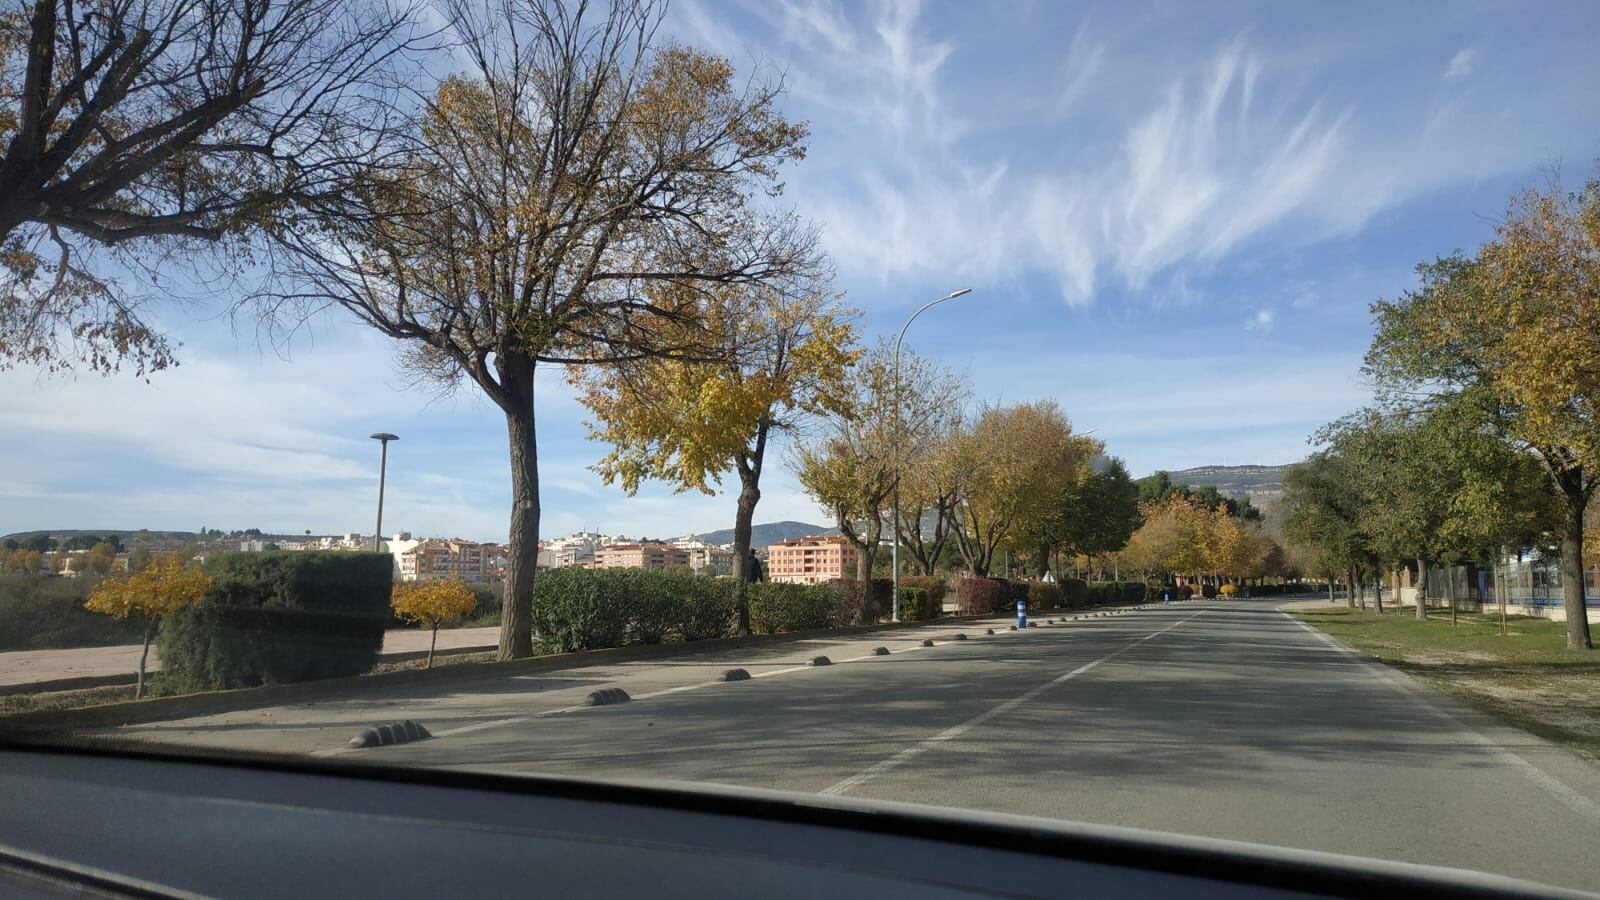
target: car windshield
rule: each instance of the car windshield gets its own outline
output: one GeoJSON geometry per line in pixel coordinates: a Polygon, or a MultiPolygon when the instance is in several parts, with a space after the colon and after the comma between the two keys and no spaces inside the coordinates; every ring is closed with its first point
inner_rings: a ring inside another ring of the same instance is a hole
{"type": "Polygon", "coordinates": [[[1600,416],[1600,4],[1017,3],[803,0],[104,0],[17,0],[0,18],[0,733],[392,766],[711,784],[1040,817],[1481,871],[1600,892],[1600,666],[1590,625],[1600,614],[1600,416]]]}

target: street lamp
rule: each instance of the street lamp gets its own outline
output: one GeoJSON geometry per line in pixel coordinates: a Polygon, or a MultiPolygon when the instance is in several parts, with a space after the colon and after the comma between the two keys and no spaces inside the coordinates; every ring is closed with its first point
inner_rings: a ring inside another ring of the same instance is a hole
{"type": "Polygon", "coordinates": [[[390,433],[376,433],[369,436],[374,440],[378,440],[381,444],[380,467],[380,480],[377,513],[377,520],[374,537],[373,552],[379,552],[382,529],[383,498],[386,469],[387,442],[398,440],[398,436],[390,433]]]}
{"type": "Polygon", "coordinates": [[[923,305],[910,316],[898,334],[894,348],[894,383],[893,398],[894,420],[893,426],[894,456],[894,466],[892,488],[892,575],[893,593],[892,604],[892,621],[900,622],[899,567],[899,512],[901,452],[901,405],[900,350],[905,333],[915,319],[933,306],[971,293],[971,288],[963,288],[923,305]]]}

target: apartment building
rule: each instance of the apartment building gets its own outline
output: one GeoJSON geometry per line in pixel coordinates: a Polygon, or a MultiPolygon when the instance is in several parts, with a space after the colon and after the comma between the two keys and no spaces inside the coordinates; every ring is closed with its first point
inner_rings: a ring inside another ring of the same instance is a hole
{"type": "Polygon", "coordinates": [[[430,540],[421,541],[397,553],[400,578],[405,581],[456,579],[472,582],[482,581],[484,577],[484,558],[482,545],[473,542],[458,540],[430,540]]]}
{"type": "Polygon", "coordinates": [[[767,547],[767,576],[770,581],[803,584],[820,584],[836,579],[854,577],[859,553],[857,549],[841,536],[794,538],[767,547]]]}
{"type": "Polygon", "coordinates": [[[681,548],[666,544],[654,543],[629,543],[604,546],[594,551],[592,564],[596,568],[639,568],[657,570],[672,567],[687,567],[689,563],[689,553],[681,548]]]}
{"type": "Polygon", "coordinates": [[[689,568],[696,573],[733,574],[734,570],[733,552],[731,545],[719,545],[707,543],[694,536],[685,536],[673,541],[671,545],[682,550],[687,554],[689,568]]]}

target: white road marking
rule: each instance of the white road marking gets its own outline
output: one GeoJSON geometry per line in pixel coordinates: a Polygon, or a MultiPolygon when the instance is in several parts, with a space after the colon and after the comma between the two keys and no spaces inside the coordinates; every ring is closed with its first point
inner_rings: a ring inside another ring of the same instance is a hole
{"type": "Polygon", "coordinates": [[[1483,747],[1528,777],[1543,790],[1578,814],[1596,823],[1600,823],[1600,805],[1549,774],[1530,761],[1506,748],[1462,722],[1457,717],[1438,707],[1427,697],[1399,678],[1392,669],[1369,662],[1356,651],[1285,611],[1278,611],[1340,653],[1349,656],[1356,664],[1377,676],[1380,681],[1418,703],[1426,710],[1455,728],[1470,741],[1483,747]]]}
{"type": "Polygon", "coordinates": [[[946,729],[883,760],[821,791],[824,795],[842,795],[877,777],[902,765],[919,755],[1035,698],[1049,689],[1090,671],[1101,664],[1133,649],[1140,644],[1175,628],[1208,611],[1201,610],[1164,628],[1146,635],[1105,656],[1085,664],[991,708],[964,722],[946,729]]]}

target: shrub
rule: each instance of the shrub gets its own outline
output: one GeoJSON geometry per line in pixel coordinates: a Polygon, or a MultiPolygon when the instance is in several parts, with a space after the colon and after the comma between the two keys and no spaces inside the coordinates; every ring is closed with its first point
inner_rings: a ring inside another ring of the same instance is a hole
{"type": "Polygon", "coordinates": [[[957,581],[955,586],[959,615],[986,615],[999,611],[1005,607],[1011,595],[1009,583],[1001,579],[987,578],[964,578],[957,581]]]}
{"type": "Polygon", "coordinates": [[[830,586],[759,582],[747,585],[752,630],[763,633],[812,630],[828,627],[838,615],[841,599],[841,592],[830,586]]]}
{"type": "Polygon", "coordinates": [[[1069,578],[1060,580],[1060,585],[1065,603],[1069,608],[1080,609],[1089,605],[1091,599],[1087,583],[1082,580],[1073,578],[1069,578]]]}
{"type": "Polygon", "coordinates": [[[1218,593],[1217,587],[1212,584],[1202,584],[1199,588],[1201,595],[1207,599],[1212,599],[1216,597],[1218,593]]]}
{"type": "Polygon", "coordinates": [[[922,589],[927,594],[927,600],[933,611],[932,616],[937,616],[942,610],[942,605],[948,591],[948,583],[943,577],[933,576],[905,576],[900,579],[902,589],[910,587],[922,589]]]}
{"type": "Polygon", "coordinates": [[[143,633],[143,623],[104,616],[86,610],[83,605],[96,581],[92,577],[64,578],[30,574],[0,576],[0,651],[46,649],[97,646],[139,642],[143,633]]]}
{"type": "Polygon", "coordinates": [[[1046,610],[1059,608],[1063,604],[1064,593],[1058,585],[1037,582],[1028,584],[1028,608],[1034,610],[1046,610]]]}
{"type": "Polygon", "coordinates": [[[404,621],[429,627],[431,631],[430,644],[425,668],[430,669],[434,657],[438,628],[446,622],[455,620],[472,612],[477,604],[477,596],[466,583],[459,580],[428,580],[395,585],[392,592],[391,605],[395,615],[404,621]]]}
{"type": "Polygon", "coordinates": [[[1013,606],[1017,600],[1028,601],[1030,598],[1030,585],[1033,583],[1025,580],[1016,580],[1000,579],[1007,582],[1010,593],[1009,598],[1013,606]]]}
{"type": "Polygon", "coordinates": [[[537,574],[534,580],[533,621],[534,632],[540,649],[546,652],[572,652],[613,647],[621,643],[630,623],[630,599],[622,570],[588,570],[576,568],[560,568],[537,574]]]}
{"type": "Polygon", "coordinates": [[[1184,600],[1188,600],[1192,598],[1194,594],[1193,586],[1185,584],[1177,587],[1175,599],[1184,600]]]}
{"type": "Polygon", "coordinates": [[[207,561],[204,569],[214,582],[200,602],[163,616],[158,641],[166,681],[179,690],[225,689],[357,675],[370,669],[378,657],[390,615],[392,558],[387,554],[301,551],[226,554],[207,561]]]}
{"type": "Polygon", "coordinates": [[[737,592],[741,583],[735,579],[700,576],[691,576],[682,583],[684,588],[680,600],[680,634],[685,642],[721,637],[730,634],[732,621],[737,611],[737,592]]]}
{"type": "Polygon", "coordinates": [[[1233,598],[1238,596],[1239,590],[1237,586],[1231,583],[1220,586],[1218,593],[1225,598],[1233,598]]]}
{"type": "Polygon", "coordinates": [[[917,621],[935,618],[937,614],[937,608],[929,598],[928,592],[924,588],[903,586],[900,590],[900,616],[903,621],[917,621]]]}
{"type": "Polygon", "coordinates": [[[837,627],[874,623],[888,616],[893,595],[893,580],[888,578],[873,578],[866,582],[844,579],[835,579],[828,584],[838,593],[838,609],[832,624],[837,627]]]}

